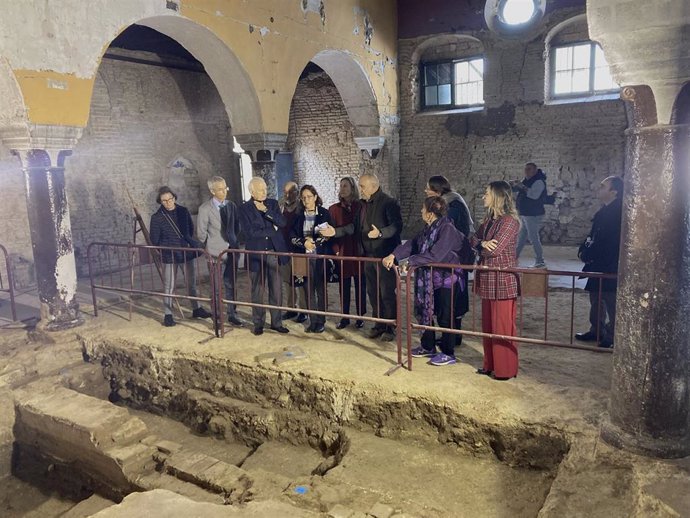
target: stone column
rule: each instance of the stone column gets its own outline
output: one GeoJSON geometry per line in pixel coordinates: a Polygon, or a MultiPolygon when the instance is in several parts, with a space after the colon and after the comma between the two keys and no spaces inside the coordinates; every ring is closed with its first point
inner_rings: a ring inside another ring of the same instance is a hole
{"type": "Polygon", "coordinates": [[[26,199],[39,297],[41,306],[41,325],[48,330],[61,330],[82,324],[77,301],[77,276],[68,205],[65,188],[64,163],[82,130],[78,128],[50,126],[32,126],[26,136],[9,138],[3,133],[3,139],[20,159],[26,182],[26,199]]]}
{"type": "Polygon", "coordinates": [[[276,179],[276,156],[280,151],[284,149],[287,138],[287,134],[263,133],[254,134],[236,135],[235,137],[242,148],[251,157],[252,161],[253,176],[263,177],[267,185],[269,198],[278,198],[276,179]]]}
{"type": "Polygon", "coordinates": [[[657,124],[657,111],[652,90],[644,87],[625,87],[622,98],[630,103],[631,127],[626,131],[627,143],[624,208],[615,336],[609,419],[604,425],[602,436],[609,443],[642,454],[663,457],[680,457],[690,454],[690,189],[689,159],[690,124],[657,124]]]}

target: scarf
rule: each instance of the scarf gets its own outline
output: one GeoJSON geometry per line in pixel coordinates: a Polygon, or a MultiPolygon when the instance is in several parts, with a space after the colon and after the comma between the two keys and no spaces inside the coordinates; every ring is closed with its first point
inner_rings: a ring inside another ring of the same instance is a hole
{"type": "MultiPolygon", "coordinates": [[[[464,278],[460,268],[450,271],[440,268],[433,269],[426,267],[419,267],[415,272],[415,315],[419,325],[432,325],[434,313],[434,290],[438,288],[451,288],[454,283],[458,283],[455,293],[456,297],[460,291],[464,290],[464,278]]],[[[418,241],[420,254],[426,252],[436,243],[443,218],[439,218],[423,230],[418,241]]]]}

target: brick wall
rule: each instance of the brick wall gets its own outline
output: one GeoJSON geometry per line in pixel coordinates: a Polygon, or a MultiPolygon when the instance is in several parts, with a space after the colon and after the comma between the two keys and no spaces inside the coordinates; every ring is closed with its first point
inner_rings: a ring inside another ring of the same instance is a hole
{"type": "Polygon", "coordinates": [[[297,85],[291,107],[287,147],[293,154],[295,181],[300,185],[313,184],[322,198],[326,207],[336,202],[340,179],[349,176],[357,177],[364,171],[374,172],[379,176],[384,190],[397,192],[397,145],[397,134],[388,135],[385,146],[375,159],[368,158],[368,154],[362,154],[354,140],[354,129],[348,117],[346,109],[335,85],[325,72],[311,73],[300,80],[297,85]]]}
{"type": "Polygon", "coordinates": [[[158,207],[154,200],[159,185],[170,184],[179,196],[178,202],[193,210],[207,197],[206,179],[217,174],[225,177],[234,194],[239,195],[239,171],[236,159],[232,152],[232,141],[227,114],[210,78],[205,74],[105,59],[100,67],[95,85],[89,123],[66,166],[66,180],[78,270],[82,275],[86,273],[86,252],[88,244],[94,241],[127,242],[132,240],[132,208],[125,189],[128,189],[148,225],[150,216],[158,207]]]}
{"type": "MultiPolygon", "coordinates": [[[[479,42],[450,35],[439,35],[399,40],[400,97],[401,103],[400,161],[401,201],[407,236],[422,225],[418,214],[427,177],[436,174],[444,174],[466,199],[476,220],[484,216],[481,194],[490,180],[521,178],[525,162],[535,161],[548,175],[548,189],[560,193],[555,206],[548,206],[542,235],[546,243],[575,244],[580,242],[589,230],[591,217],[600,206],[595,197],[596,186],[605,176],[624,173],[624,131],[627,126],[624,104],[618,100],[552,105],[544,104],[544,37],[550,28],[580,11],[563,9],[547,19],[542,36],[528,43],[500,40],[482,32],[472,34],[479,42]],[[433,114],[419,112],[418,61],[475,56],[483,49],[485,60],[485,110],[473,113],[433,114]]],[[[587,39],[586,26],[569,27],[560,42],[587,39]]]]}

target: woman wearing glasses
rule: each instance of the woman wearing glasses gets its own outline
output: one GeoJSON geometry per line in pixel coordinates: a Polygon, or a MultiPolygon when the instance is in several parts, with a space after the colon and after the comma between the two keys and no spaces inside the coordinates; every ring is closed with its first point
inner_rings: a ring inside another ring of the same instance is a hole
{"type": "MultiPolygon", "coordinates": [[[[300,205],[299,212],[291,230],[291,243],[299,252],[309,254],[330,254],[330,249],[327,245],[328,238],[334,234],[335,230],[332,226],[332,220],[328,210],[322,207],[322,201],[315,188],[310,185],[304,185],[300,191],[300,205]]],[[[305,282],[305,290],[307,294],[308,310],[326,311],[326,290],[327,286],[325,276],[326,267],[325,260],[309,259],[307,275],[305,282]]],[[[309,327],[306,332],[321,333],[325,330],[325,316],[311,314],[309,327]]]]}

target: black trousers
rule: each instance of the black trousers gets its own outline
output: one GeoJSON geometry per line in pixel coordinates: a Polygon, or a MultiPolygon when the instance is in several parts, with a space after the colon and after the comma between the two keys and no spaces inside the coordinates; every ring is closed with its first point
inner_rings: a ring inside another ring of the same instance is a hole
{"type": "MultiPolygon", "coordinates": [[[[325,281],[325,261],[309,259],[308,265],[309,269],[308,275],[305,279],[304,289],[306,293],[308,310],[326,311],[326,295],[327,284],[325,281]]],[[[309,314],[311,325],[321,325],[325,324],[326,319],[324,315],[319,315],[309,314]]]]}
{"type": "Polygon", "coordinates": [[[339,284],[340,295],[342,302],[342,313],[350,314],[351,302],[351,289],[354,280],[355,302],[357,315],[366,315],[366,279],[364,275],[342,279],[342,283],[339,284]]]}
{"type": "MultiPolygon", "coordinates": [[[[277,256],[261,256],[261,262],[258,271],[250,271],[252,303],[263,303],[263,298],[264,285],[268,285],[268,304],[278,306],[282,305],[282,283],[277,256]]],[[[264,308],[252,307],[252,319],[255,327],[263,327],[265,323],[265,317],[266,311],[264,308]]],[[[282,313],[280,309],[271,309],[271,327],[280,327],[282,324],[282,313]]]]}
{"type": "MultiPolygon", "coordinates": [[[[451,292],[451,288],[439,288],[434,291],[434,313],[438,327],[451,328],[451,318],[452,320],[451,305],[453,314],[458,312],[456,310],[458,297],[457,290],[453,290],[456,303],[452,304],[451,292]]],[[[441,333],[440,349],[442,353],[450,356],[454,356],[454,347],[456,343],[456,337],[461,335],[449,333],[441,333]]],[[[434,350],[436,343],[434,331],[427,330],[422,333],[421,344],[424,349],[428,351],[434,350]]],[[[460,329],[461,319],[455,318],[453,325],[453,329],[460,329]]]]}
{"type": "Polygon", "coordinates": [[[599,297],[599,290],[589,292],[590,304],[590,312],[589,316],[590,326],[590,332],[597,334],[597,326],[599,330],[599,341],[608,340],[613,341],[614,336],[616,312],[616,291],[601,291],[601,304],[597,304],[599,297]]]}
{"type": "MultiPolygon", "coordinates": [[[[372,316],[376,318],[397,319],[396,278],[396,272],[392,269],[388,270],[379,262],[367,262],[364,269],[366,280],[366,288],[372,310],[372,316]]],[[[378,328],[388,327],[383,324],[377,324],[373,327],[378,328]]]]}

